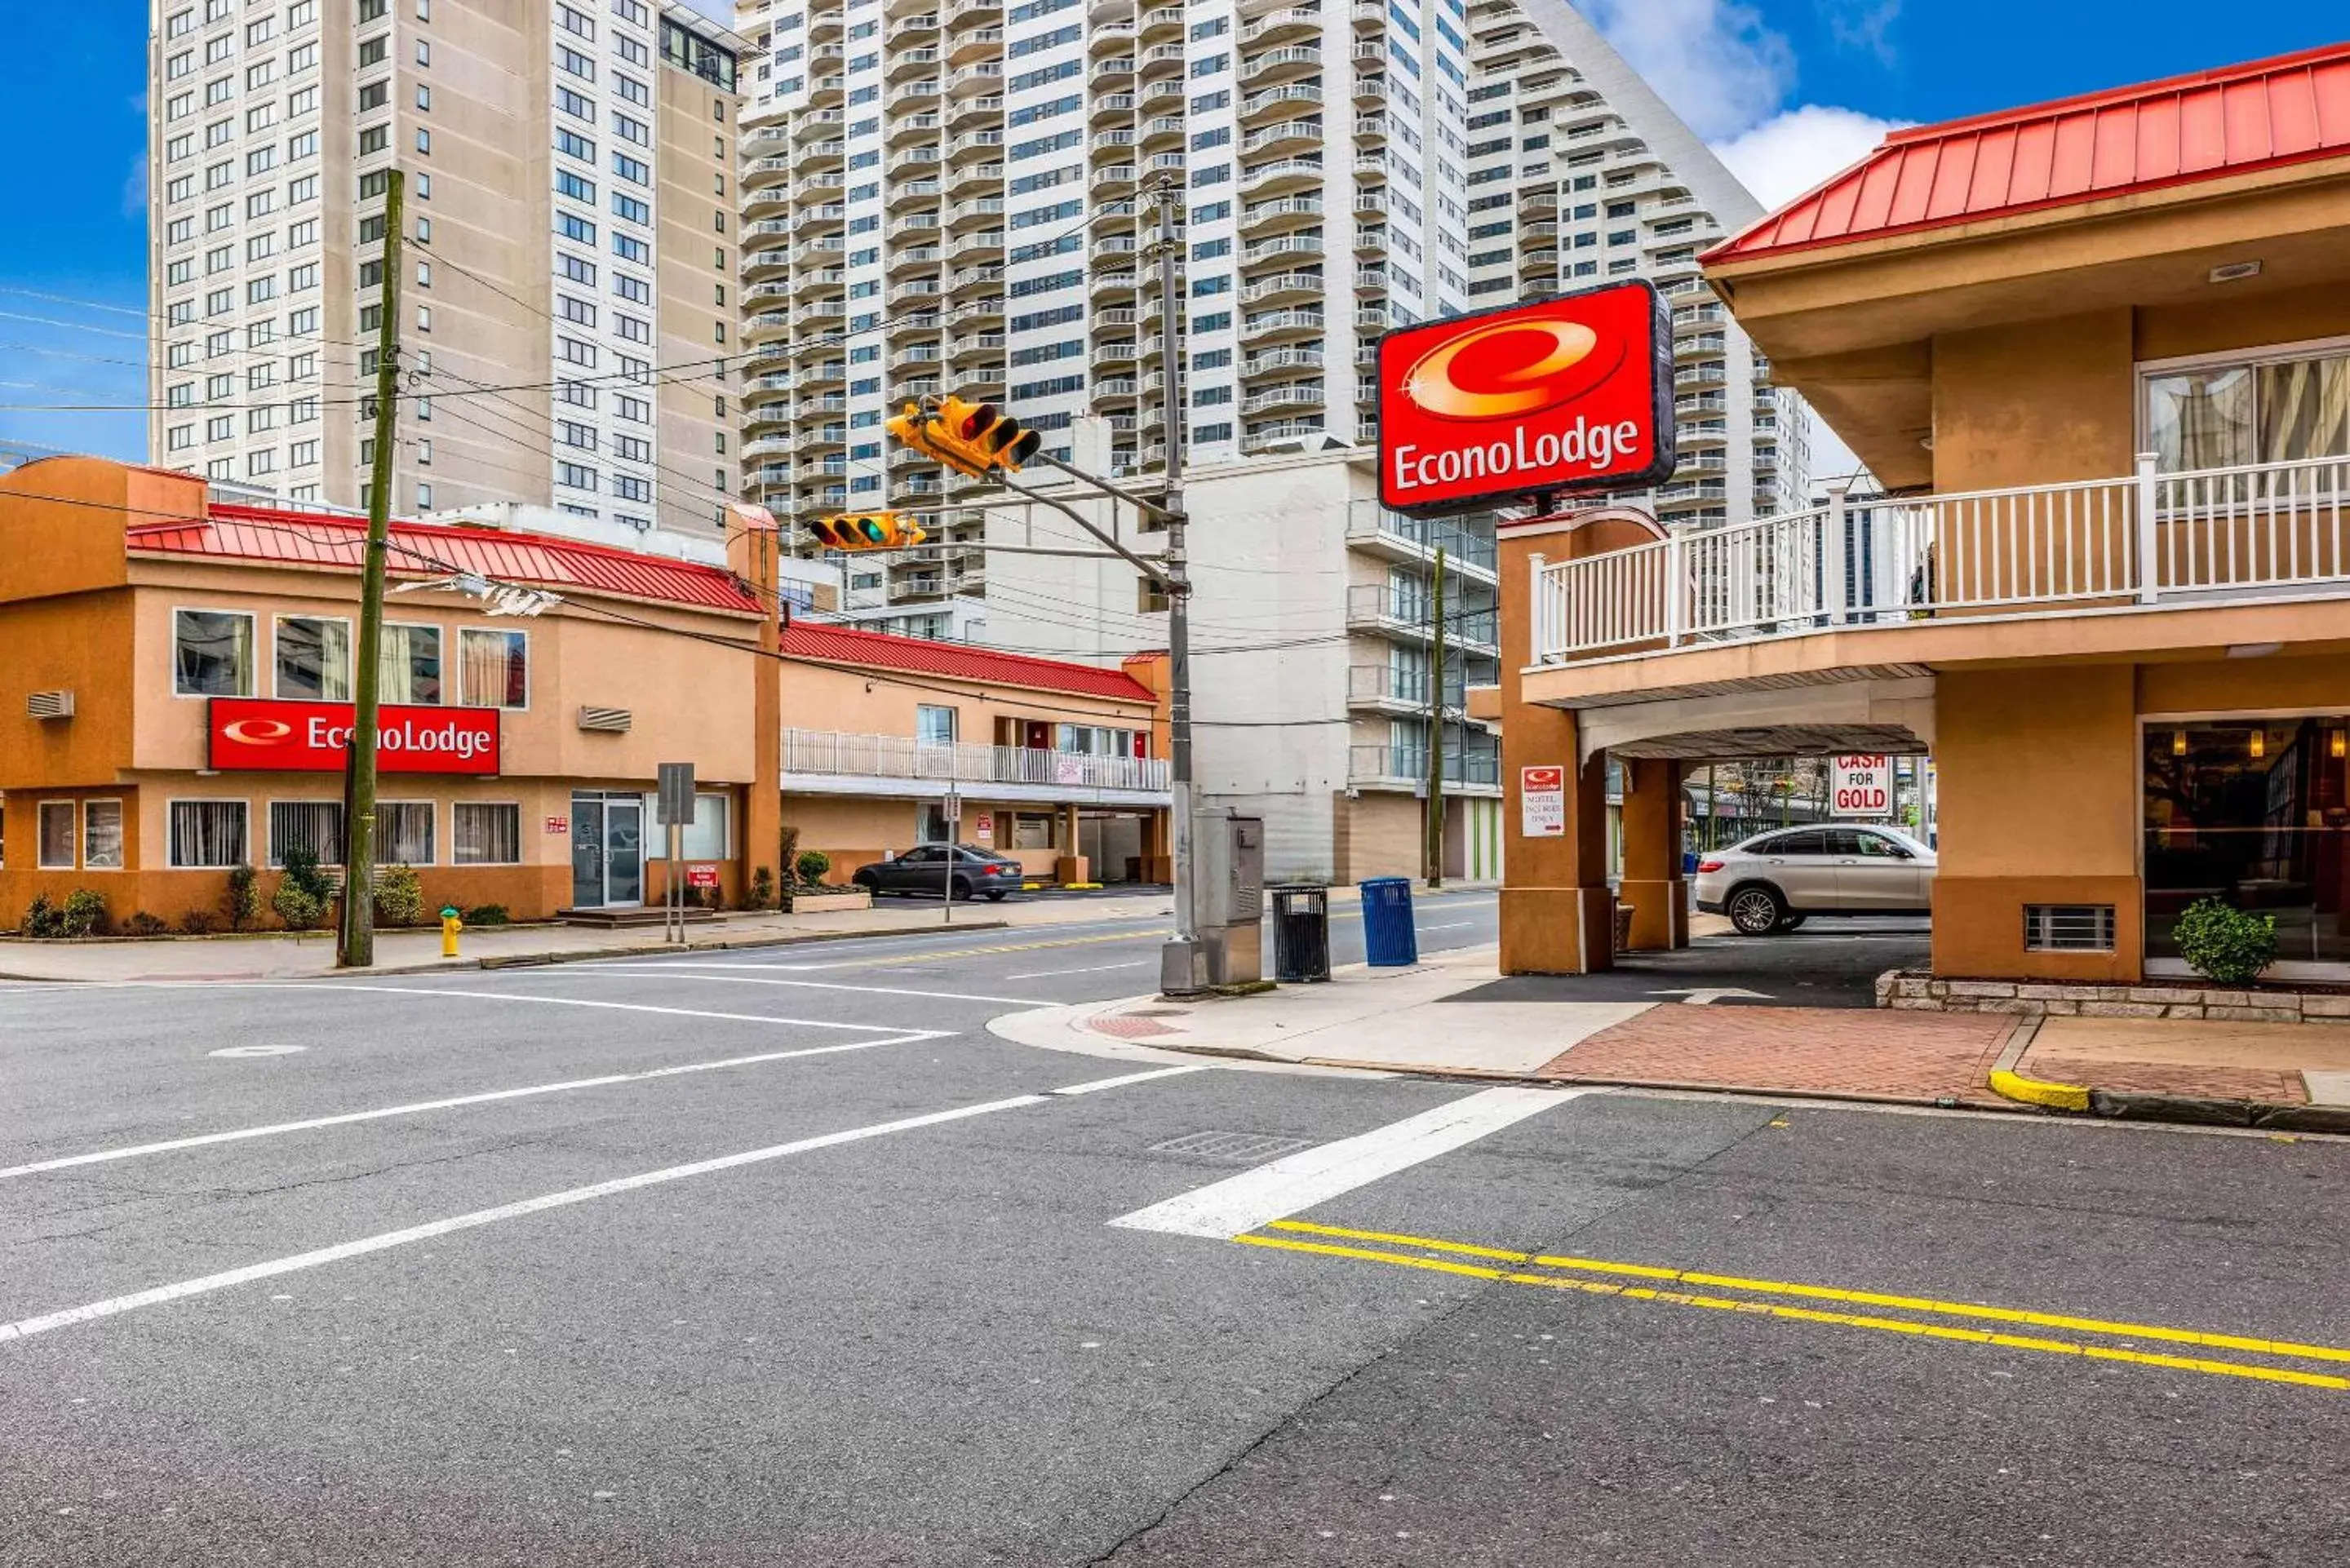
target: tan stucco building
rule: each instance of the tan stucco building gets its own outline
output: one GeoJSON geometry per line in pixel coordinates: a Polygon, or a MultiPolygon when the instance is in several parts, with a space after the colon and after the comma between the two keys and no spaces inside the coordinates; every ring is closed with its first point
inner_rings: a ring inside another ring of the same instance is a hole
{"type": "MultiPolygon", "coordinates": [[[[391,529],[378,858],[417,867],[429,902],[503,906],[515,919],[658,902],[666,885],[651,793],[660,762],[694,763],[700,801],[683,847],[690,878],[738,903],[762,870],[779,871],[786,834],[835,856],[834,880],[847,880],[860,857],[914,845],[951,783],[968,801],[962,836],[1012,850],[1038,875],[1081,881],[1093,871],[1087,843],[1125,847],[1138,876],[1163,870],[1166,789],[1155,661],[1137,659],[1131,673],[779,623],[773,534],[738,527],[725,568],[502,528],[395,522],[391,529]]],[[[347,514],[222,504],[192,476],[74,457],[30,463],[0,479],[0,927],[15,926],[34,896],[99,891],[118,923],[141,909],[168,921],[222,907],[230,868],[251,864],[269,888],[290,846],[340,859],[342,775],[364,523],[347,514]]]]}
{"type": "Polygon", "coordinates": [[[1825,505],[1725,530],[1664,530],[1641,516],[1600,513],[1531,520],[1503,540],[1503,745],[1514,835],[1524,766],[1567,768],[1567,832],[1509,844],[1503,968],[1567,971],[1609,962],[1598,785],[1609,754],[1629,763],[1624,898],[1636,906],[1635,946],[1682,940],[1679,769],[1691,760],[1847,752],[1930,753],[1940,786],[1932,966],[1942,975],[2127,981],[2178,967],[2169,927],[2186,903],[2208,895],[2278,916],[2282,976],[2350,971],[2350,45],[1892,135],[1868,159],[1708,254],[1708,277],[1786,383],[1811,400],[1885,485],[1883,493],[1832,488],[1825,505]]]}

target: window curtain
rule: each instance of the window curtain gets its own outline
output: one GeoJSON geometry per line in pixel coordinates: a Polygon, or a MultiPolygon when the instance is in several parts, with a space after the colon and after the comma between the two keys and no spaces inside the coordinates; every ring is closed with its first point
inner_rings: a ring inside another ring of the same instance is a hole
{"type": "Polygon", "coordinates": [[[2157,378],[2148,383],[2148,429],[2163,471],[2174,472],[2232,466],[2254,462],[2253,374],[2243,369],[2157,378]]]}
{"type": "Polygon", "coordinates": [[[521,708],[526,698],[526,679],[523,634],[516,632],[467,629],[461,634],[461,689],[464,706],[521,708]]]}
{"type": "Polygon", "coordinates": [[[298,847],[307,848],[321,866],[339,866],[344,857],[343,811],[339,802],[274,801],[269,804],[269,854],[272,866],[284,866],[287,852],[298,847]]]}
{"type": "Polygon", "coordinates": [[[175,614],[175,660],[178,691],[184,695],[239,696],[250,694],[254,649],[254,622],[246,616],[216,612],[182,610],[175,614]]]}
{"type": "Polygon", "coordinates": [[[452,810],[452,836],[453,862],[460,865],[511,865],[520,863],[520,809],[517,805],[460,803],[452,810]]]}
{"type": "Polygon", "coordinates": [[[431,802],[393,802],[378,804],[375,859],[377,866],[431,866],[434,860],[434,808],[431,802]]]}
{"type": "Polygon", "coordinates": [[[2260,449],[2262,461],[2281,462],[2350,453],[2350,356],[2297,361],[2262,367],[2259,379],[2260,449]]]}
{"type": "Polygon", "coordinates": [[[440,628],[432,626],[388,625],[383,628],[379,663],[381,701],[387,703],[413,704],[438,704],[442,700],[440,628]]]}
{"type": "Polygon", "coordinates": [[[173,867],[210,868],[234,867],[245,859],[246,803],[240,801],[179,801],[171,804],[169,823],[170,861],[173,867]]]}
{"type": "Polygon", "coordinates": [[[84,807],[84,834],[83,855],[84,867],[90,869],[120,869],[123,866],[122,802],[118,801],[92,801],[84,807]]]}

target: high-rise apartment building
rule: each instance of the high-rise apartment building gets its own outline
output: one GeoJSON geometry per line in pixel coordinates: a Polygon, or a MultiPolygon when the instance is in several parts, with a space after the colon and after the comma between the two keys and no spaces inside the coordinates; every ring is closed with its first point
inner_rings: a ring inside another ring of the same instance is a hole
{"type": "MultiPolygon", "coordinates": [[[[1182,407],[1192,462],[1367,440],[1371,408],[1362,396],[1372,341],[1389,325],[1462,309],[1470,284],[1462,249],[1469,49],[1462,0],[1357,0],[1351,5],[1091,0],[743,0],[735,26],[752,46],[745,134],[746,481],[784,516],[886,505],[933,513],[943,539],[976,542],[983,487],[889,445],[880,422],[904,399],[946,390],[1006,400],[1053,445],[1087,411],[1108,418],[1118,472],[1141,476],[1163,462],[1170,403],[1156,272],[1147,258],[1159,182],[1174,181],[1182,193],[1182,407]]],[[[896,562],[849,597],[871,614],[945,611],[984,587],[980,557],[953,554],[896,562]]]]}
{"type": "Polygon", "coordinates": [[[360,409],[372,389],[389,171],[407,171],[407,242],[399,343],[405,385],[391,504],[399,512],[447,510],[509,501],[550,507],[573,519],[705,535],[737,480],[732,355],[739,352],[736,37],[686,7],[649,0],[154,0],[151,52],[151,461],[299,500],[349,506],[364,502],[370,443],[360,409]]]}
{"type": "Polygon", "coordinates": [[[1698,254],[1762,216],[1761,205],[1566,0],[1473,0],[1470,15],[1472,64],[1468,134],[1467,244],[1471,304],[1483,306],[1643,276],[1655,282],[1671,306],[1679,469],[1657,489],[1615,496],[1673,524],[1735,523],[1806,504],[1809,415],[1794,394],[1773,387],[1768,365],[1699,275],[1698,254]]]}

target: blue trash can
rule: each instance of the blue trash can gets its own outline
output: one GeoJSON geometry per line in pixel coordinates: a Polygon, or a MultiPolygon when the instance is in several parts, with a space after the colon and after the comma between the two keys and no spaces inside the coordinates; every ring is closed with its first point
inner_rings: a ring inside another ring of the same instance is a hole
{"type": "Polygon", "coordinates": [[[1418,963],[1416,928],[1413,920],[1409,879],[1403,877],[1367,878],[1359,885],[1367,963],[1374,967],[1403,967],[1418,963]]]}

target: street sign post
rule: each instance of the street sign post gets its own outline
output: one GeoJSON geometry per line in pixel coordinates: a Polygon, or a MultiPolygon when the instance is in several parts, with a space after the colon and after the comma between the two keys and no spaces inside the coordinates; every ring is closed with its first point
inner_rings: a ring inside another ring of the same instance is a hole
{"type": "Polygon", "coordinates": [[[664,763],[657,765],[656,825],[667,827],[667,863],[664,893],[664,940],[682,943],[685,940],[685,879],[681,867],[683,857],[683,828],[693,822],[695,814],[695,769],[691,763],[664,763]]]}

